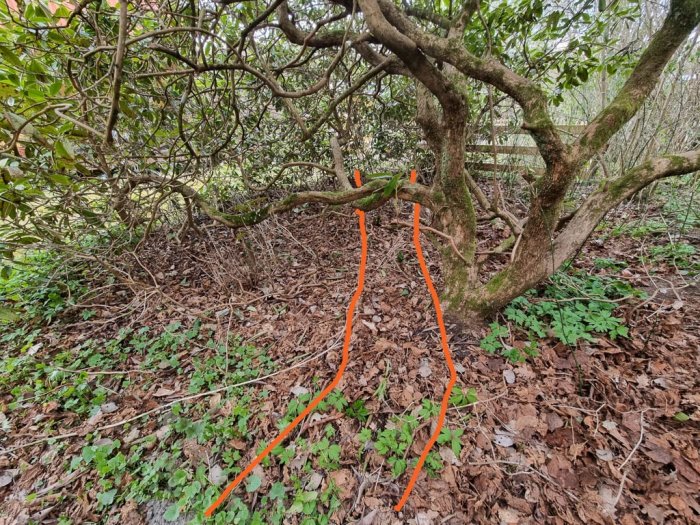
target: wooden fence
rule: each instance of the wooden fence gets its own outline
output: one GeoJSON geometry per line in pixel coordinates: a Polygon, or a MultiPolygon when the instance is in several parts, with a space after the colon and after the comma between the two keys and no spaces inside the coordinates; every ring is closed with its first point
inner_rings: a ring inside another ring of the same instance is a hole
{"type": "MultiPolygon", "coordinates": [[[[539,150],[536,146],[506,145],[480,144],[469,144],[465,146],[467,152],[483,154],[492,156],[493,154],[511,156],[522,156],[535,157],[539,156],[539,150]]],[[[507,162],[501,163],[485,162],[469,162],[470,168],[476,171],[493,172],[507,172],[532,169],[532,166],[507,162]]],[[[505,135],[526,135],[530,134],[526,130],[510,128],[506,126],[495,126],[495,133],[500,136],[505,135]]],[[[560,125],[556,129],[572,136],[582,133],[585,128],[583,125],[560,125]]]]}

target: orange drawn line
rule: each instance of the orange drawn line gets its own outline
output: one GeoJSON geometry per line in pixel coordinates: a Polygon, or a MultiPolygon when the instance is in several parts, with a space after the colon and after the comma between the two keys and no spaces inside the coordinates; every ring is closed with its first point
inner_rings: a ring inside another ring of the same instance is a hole
{"type": "MultiPolygon", "coordinates": [[[[300,414],[247,466],[225,489],[219,497],[205,512],[205,517],[210,517],[213,513],[225,500],[234,489],[272,450],[284,440],[287,436],[339,383],[349,360],[349,348],[352,332],[352,321],[357,303],[363,291],[367,256],[367,236],[365,226],[365,213],[357,209],[355,213],[359,216],[359,226],[361,237],[361,256],[357,288],[350,302],[346,316],[345,333],[341,364],[336,375],[332,381],[307,407],[304,411],[300,414]]],[[[359,171],[355,169],[354,180],[359,188],[362,184],[359,171]]]]}
{"type": "MultiPolygon", "coordinates": [[[[457,378],[449,347],[445,325],[438,295],[432,281],[424,258],[420,241],[420,204],[416,203],[414,207],[414,223],[413,240],[422,274],[432,298],[433,304],[436,311],[436,316],[439,327],[442,347],[450,374],[450,379],[443,397],[437,426],[430,439],[424,448],[422,453],[400,501],[394,508],[396,512],[400,511],[406,502],[414,486],[429,452],[437,440],[443,426],[447,411],[451,392],[457,378]]],[[[413,169],[410,176],[410,182],[415,183],[417,174],[413,169]]]]}

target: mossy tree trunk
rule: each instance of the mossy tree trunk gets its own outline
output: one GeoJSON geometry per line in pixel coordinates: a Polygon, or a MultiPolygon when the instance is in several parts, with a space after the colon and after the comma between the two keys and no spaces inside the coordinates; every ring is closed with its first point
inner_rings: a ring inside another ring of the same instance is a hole
{"type": "MultiPolygon", "coordinates": [[[[657,85],[665,66],[700,23],[700,0],[671,0],[664,22],[651,39],[622,88],[572,143],[565,142],[552,121],[547,93],[534,80],[516,72],[488,52],[477,57],[464,42],[473,17],[479,16],[479,2],[464,1],[450,18],[438,17],[439,31],[429,31],[414,17],[416,13],[392,0],[360,0],[356,3],[330,0],[347,8],[341,18],[362,14],[363,33],[325,30],[322,24],[308,34],[297,25],[287,2],[276,3],[279,27],[291,43],[318,49],[336,48],[341,52],[352,47],[372,68],[330,104],[330,111],[377,74],[402,75],[414,80],[416,87],[416,118],[435,157],[435,182],[430,186],[401,181],[387,193],[385,180],[370,181],[359,188],[351,188],[344,174],[339,142],[333,141],[334,165],[340,181],[340,191],[296,193],[278,201],[227,214],[221,211],[183,182],[149,175],[129,176],[130,188],[146,183],[181,194],[213,219],[234,228],[249,226],[305,203],[350,204],[365,210],[374,209],[394,197],[422,204],[432,211],[431,235],[442,257],[446,309],[452,314],[467,320],[487,317],[556,271],[565,261],[575,255],[605,214],[624,200],[657,179],[700,170],[700,149],[652,159],[608,180],[586,198],[574,213],[561,217],[562,204],[573,183],[590,160],[599,154],[612,137],[636,114],[657,85]],[[527,179],[530,189],[529,209],[518,218],[495,196],[488,198],[465,169],[465,128],[472,123],[467,94],[476,82],[485,83],[490,91],[512,100],[518,106],[523,128],[532,137],[546,167],[542,176],[527,179]],[[487,277],[480,275],[485,258],[495,255],[478,253],[477,221],[500,217],[510,230],[512,242],[496,253],[501,270],[487,277]]],[[[323,119],[311,126],[304,123],[293,101],[323,88],[324,81],[302,92],[286,92],[275,78],[261,70],[254,73],[282,102],[302,131],[302,140],[310,139],[323,125],[323,119]]],[[[196,64],[195,72],[203,73],[212,68],[238,70],[243,64],[196,64]]],[[[256,71],[246,62],[245,71],[256,71]]]]}
{"type": "Polygon", "coordinates": [[[630,196],[655,180],[700,169],[700,154],[698,150],[651,160],[605,183],[587,198],[575,213],[565,221],[560,217],[562,205],[571,186],[588,161],[603,148],[614,134],[635,115],[656,85],[665,66],[700,21],[700,0],[672,0],[666,19],[651,41],[625,84],[615,98],[586,128],[581,137],[572,144],[565,144],[556,130],[548,111],[547,99],[542,90],[530,80],[520,76],[489,57],[479,58],[472,55],[456,40],[450,38],[453,27],[445,38],[425,33],[387,0],[360,0],[361,5],[373,34],[400,56],[423,87],[417,90],[417,118],[435,155],[437,177],[431,192],[435,221],[448,240],[436,238],[442,258],[445,285],[443,295],[448,312],[465,320],[482,319],[501,309],[513,299],[554,273],[569,258],[574,256],[606,213],[630,196]],[[477,253],[474,196],[484,210],[499,215],[496,203],[483,205],[486,197],[468,184],[469,175],[464,173],[464,126],[457,122],[467,115],[466,99],[460,95],[455,72],[486,82],[515,99],[523,111],[523,128],[530,132],[546,165],[545,172],[531,184],[530,206],[527,216],[521,222],[507,221],[517,239],[510,262],[484,283],[479,279],[480,260],[477,253]],[[426,67],[417,67],[423,52],[448,65],[442,72],[426,67]],[[434,95],[442,110],[442,121],[437,118],[428,93],[434,95]]]}

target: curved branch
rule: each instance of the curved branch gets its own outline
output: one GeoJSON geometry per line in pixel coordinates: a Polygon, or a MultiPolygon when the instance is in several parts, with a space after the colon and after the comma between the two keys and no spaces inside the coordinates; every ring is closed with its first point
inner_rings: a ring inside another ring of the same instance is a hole
{"type": "MultiPolygon", "coordinates": [[[[305,48],[310,47],[318,49],[323,49],[341,46],[344,34],[340,31],[330,31],[317,35],[318,26],[313,32],[307,33],[298,28],[291,19],[290,12],[286,0],[278,9],[278,15],[279,27],[288,39],[293,43],[305,48]]],[[[355,34],[351,33],[348,37],[348,42],[370,65],[377,66],[383,63],[383,68],[389,73],[407,76],[411,74],[396,56],[386,56],[372,49],[369,43],[377,43],[377,39],[369,33],[363,33],[355,34]]]]}
{"type": "MultiPolygon", "coordinates": [[[[556,129],[549,113],[546,95],[533,81],[514,72],[493,57],[479,58],[469,52],[459,39],[439,37],[421,29],[390,0],[371,0],[372,4],[378,5],[381,12],[390,25],[404,37],[413,41],[420,50],[438,60],[450,63],[458,70],[469,77],[490,84],[513,98],[522,107],[524,114],[523,129],[530,131],[546,163],[550,163],[564,155],[565,147],[556,129]]],[[[369,17],[364,6],[369,0],[360,0],[369,24],[369,17]]]]}
{"type": "MultiPolygon", "coordinates": [[[[277,9],[279,26],[291,42],[298,45],[323,49],[324,48],[332,48],[340,46],[343,41],[344,31],[340,30],[330,31],[317,35],[318,27],[311,33],[306,33],[298,28],[291,19],[288,3],[285,0],[277,9]]],[[[362,38],[362,36],[353,34],[349,38],[354,41],[362,38]]],[[[351,13],[346,11],[347,15],[351,13]]]]}
{"type": "Polygon", "coordinates": [[[588,197],[568,221],[555,241],[555,264],[560,264],[574,253],[608,212],[619,204],[656,180],[673,176],[677,176],[700,171],[700,149],[677,154],[663,156],[649,160],[631,169],[623,175],[602,184],[600,188],[588,197]]]}
{"type": "Polygon", "coordinates": [[[439,27],[446,30],[450,30],[451,24],[449,19],[436,13],[432,10],[428,8],[416,6],[407,6],[405,9],[407,15],[425,21],[430,22],[439,27]]]}
{"type": "MultiPolygon", "coordinates": [[[[457,92],[453,84],[449,82],[445,77],[425,56],[415,40],[405,34],[385,17],[383,7],[386,2],[382,2],[382,9],[377,0],[358,0],[365,16],[365,20],[373,35],[380,40],[400,58],[413,75],[429,89],[438,99],[443,107],[450,111],[457,110],[455,118],[460,120],[464,102],[463,97],[457,92]]],[[[390,7],[395,8],[392,3],[390,7]]]]}
{"type": "Polygon", "coordinates": [[[239,39],[238,54],[242,54],[245,42],[246,36],[257,27],[261,23],[269,17],[283,2],[286,3],[286,0],[275,0],[272,4],[242,31],[239,39]]]}
{"type": "Polygon", "coordinates": [[[195,203],[205,214],[215,221],[232,228],[238,228],[257,224],[275,215],[287,212],[298,206],[308,203],[319,203],[332,205],[354,203],[356,208],[366,211],[376,208],[394,196],[402,200],[420,203],[428,207],[432,206],[430,190],[421,184],[411,184],[404,180],[399,182],[395,191],[385,195],[385,187],[388,181],[382,180],[370,181],[359,188],[334,192],[313,191],[294,193],[282,199],[253,210],[234,214],[220,211],[195,190],[180,181],[167,179],[159,176],[144,174],[129,177],[129,183],[134,187],[141,184],[155,184],[179,194],[195,203]]]}

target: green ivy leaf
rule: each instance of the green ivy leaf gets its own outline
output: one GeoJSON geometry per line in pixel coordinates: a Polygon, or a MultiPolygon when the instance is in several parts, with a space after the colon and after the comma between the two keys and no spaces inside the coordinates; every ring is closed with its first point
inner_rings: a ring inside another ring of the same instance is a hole
{"type": "Polygon", "coordinates": [[[174,503],[175,504],[171,504],[163,515],[163,519],[169,522],[173,522],[173,521],[177,520],[180,514],[180,510],[178,505],[174,503]]]}
{"type": "Polygon", "coordinates": [[[117,489],[113,489],[97,495],[97,499],[100,504],[104,506],[110,505],[114,502],[114,498],[117,492],[117,489]]]}

